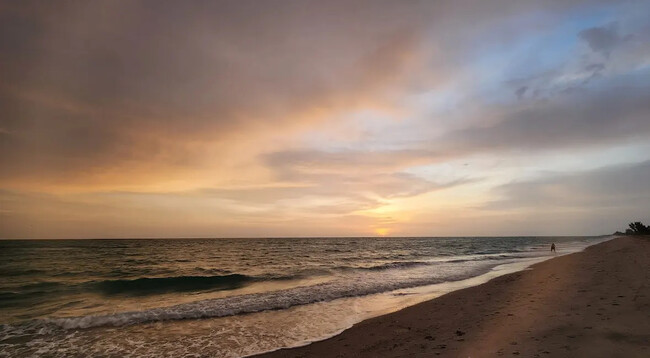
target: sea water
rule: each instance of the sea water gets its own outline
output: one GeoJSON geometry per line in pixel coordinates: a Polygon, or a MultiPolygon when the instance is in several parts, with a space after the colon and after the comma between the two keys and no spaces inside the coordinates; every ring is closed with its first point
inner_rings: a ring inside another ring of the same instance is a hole
{"type": "Polygon", "coordinates": [[[432,238],[308,238],[87,240],[0,240],[0,356],[22,356],[83,357],[92,356],[139,357],[240,357],[287,347],[298,346],[334,335],[362,320],[401,309],[457,289],[479,284],[499,275],[523,269],[531,264],[557,255],[576,252],[610,237],[472,237],[432,238]],[[557,243],[558,253],[550,253],[551,242],[557,243]]]}

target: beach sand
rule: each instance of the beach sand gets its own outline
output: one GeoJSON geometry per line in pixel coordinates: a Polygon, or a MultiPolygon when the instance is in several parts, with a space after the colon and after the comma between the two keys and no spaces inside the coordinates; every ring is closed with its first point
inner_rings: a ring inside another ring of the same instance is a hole
{"type": "Polygon", "coordinates": [[[650,238],[636,237],[621,237],[588,248],[582,252],[559,257],[534,265],[530,269],[499,277],[481,285],[453,292],[432,300],[399,311],[362,322],[334,337],[302,347],[279,350],[259,357],[486,357],[510,356],[531,357],[650,357],[650,238]]]}

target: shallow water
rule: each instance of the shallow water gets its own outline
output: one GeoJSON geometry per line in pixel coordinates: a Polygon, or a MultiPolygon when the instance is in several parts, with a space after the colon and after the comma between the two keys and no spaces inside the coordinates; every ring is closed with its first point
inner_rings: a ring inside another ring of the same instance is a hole
{"type": "Polygon", "coordinates": [[[305,343],[330,336],[364,319],[396,310],[463,287],[480,283],[496,275],[513,271],[552,256],[548,249],[554,241],[560,254],[574,252],[606,239],[602,237],[495,238],[362,238],[151,240],[0,241],[0,356],[179,356],[184,355],[237,357],[305,343]]]}

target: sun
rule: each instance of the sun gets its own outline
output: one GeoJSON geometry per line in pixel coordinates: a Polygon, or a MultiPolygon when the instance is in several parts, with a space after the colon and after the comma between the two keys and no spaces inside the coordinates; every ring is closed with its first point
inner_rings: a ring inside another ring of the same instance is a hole
{"type": "Polygon", "coordinates": [[[389,234],[389,229],[387,228],[377,228],[376,230],[375,228],[375,233],[379,236],[385,236],[389,234]]]}

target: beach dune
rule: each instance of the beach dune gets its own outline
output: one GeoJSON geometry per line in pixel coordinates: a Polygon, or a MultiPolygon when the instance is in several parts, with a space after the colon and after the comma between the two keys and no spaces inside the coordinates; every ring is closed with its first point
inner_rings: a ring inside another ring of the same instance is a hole
{"type": "Polygon", "coordinates": [[[280,350],[261,355],[268,358],[275,357],[484,357],[510,356],[533,357],[650,357],[650,239],[641,237],[620,237],[588,248],[583,252],[559,257],[534,265],[530,269],[496,278],[485,284],[457,291],[394,313],[361,322],[337,336],[302,347],[280,350]]]}

